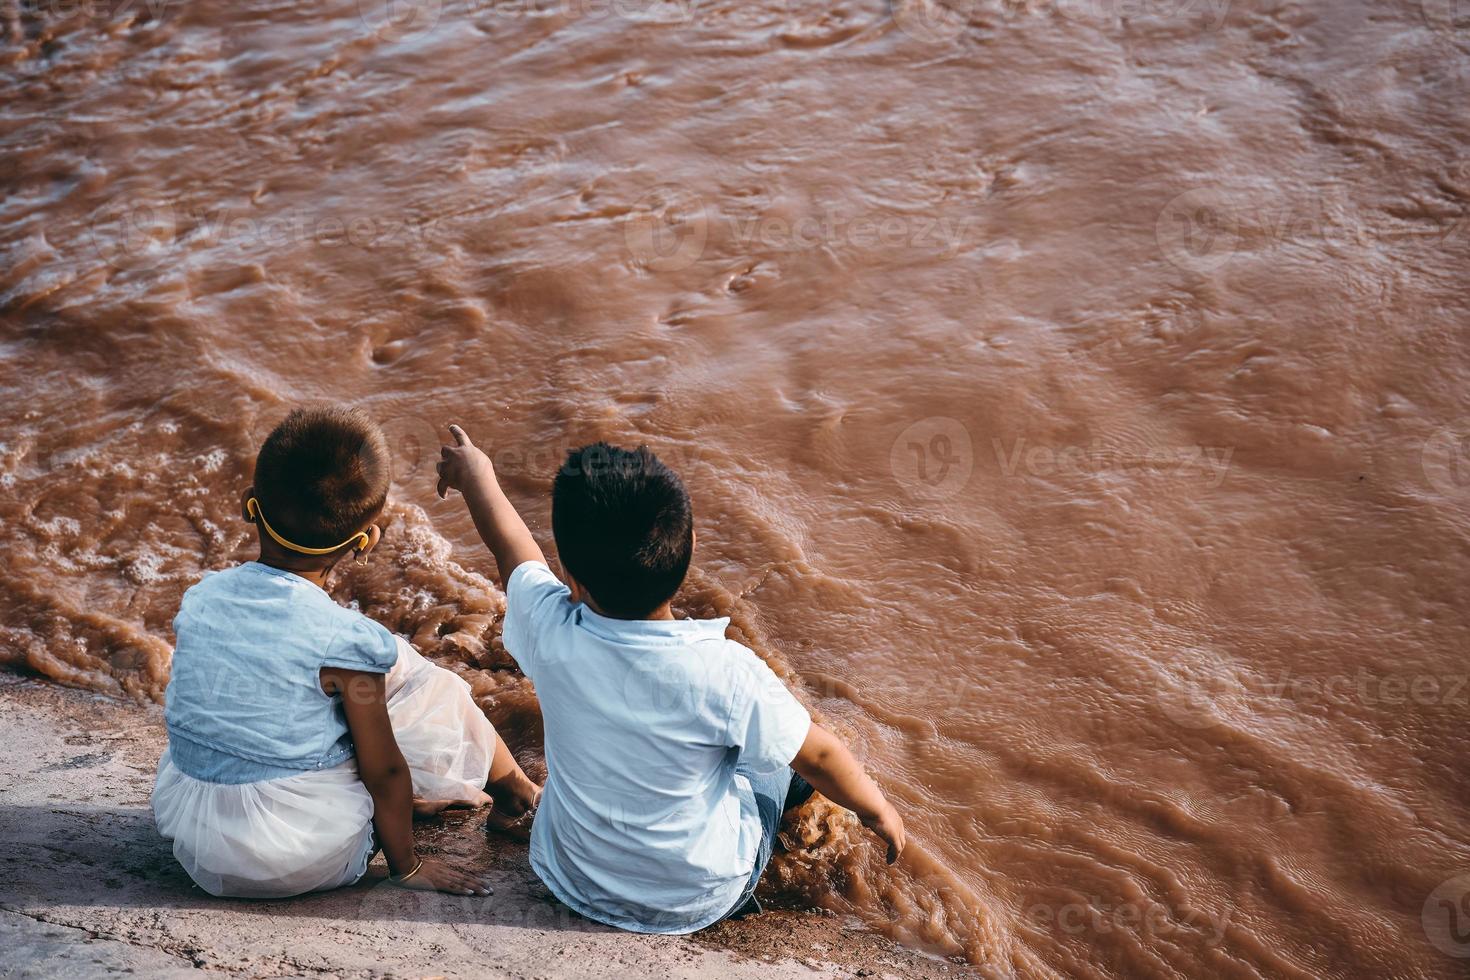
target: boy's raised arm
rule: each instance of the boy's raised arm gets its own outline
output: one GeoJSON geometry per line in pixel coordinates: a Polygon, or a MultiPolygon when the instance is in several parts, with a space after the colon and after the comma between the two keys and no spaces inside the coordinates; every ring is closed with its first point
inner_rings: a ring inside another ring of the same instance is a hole
{"type": "Polygon", "coordinates": [[[439,476],[437,492],[443,499],[451,488],[461,492],[480,536],[494,556],[504,586],[515,568],[528,561],[545,562],[544,556],[525,523],[500,487],[489,457],[474,445],[460,426],[451,424],[449,430],[456,444],[441,447],[441,461],[436,465],[439,476]]]}

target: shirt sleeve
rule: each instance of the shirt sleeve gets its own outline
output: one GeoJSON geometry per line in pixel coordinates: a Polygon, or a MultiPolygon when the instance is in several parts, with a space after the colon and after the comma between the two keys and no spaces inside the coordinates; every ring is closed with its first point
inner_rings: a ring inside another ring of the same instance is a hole
{"type": "Polygon", "coordinates": [[[538,648],[548,631],[558,620],[558,614],[567,609],[570,590],[542,562],[526,561],[515,567],[506,584],[506,608],[502,636],[504,647],[521,669],[533,682],[538,648]]]}
{"type": "Polygon", "coordinates": [[[387,674],[397,662],[398,650],[396,638],[385,626],[360,615],[342,625],[327,647],[322,662],[322,667],[333,667],[370,673],[387,674]]]}
{"type": "Polygon", "coordinates": [[[742,696],[736,698],[730,725],[730,744],[739,750],[737,764],[756,774],[771,773],[791,764],[801,749],[811,726],[810,715],[770,668],[750,650],[739,647],[742,696]]]}

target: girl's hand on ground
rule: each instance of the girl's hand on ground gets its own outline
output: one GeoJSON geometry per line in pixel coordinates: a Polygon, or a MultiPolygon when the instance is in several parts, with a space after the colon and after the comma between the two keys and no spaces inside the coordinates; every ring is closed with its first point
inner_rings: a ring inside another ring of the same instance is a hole
{"type": "Polygon", "coordinates": [[[471,442],[468,436],[460,426],[451,424],[448,429],[455,440],[455,444],[441,447],[441,460],[436,466],[439,477],[437,491],[439,497],[444,498],[451,489],[462,492],[488,474],[493,479],[493,466],[488,456],[471,442]]]}
{"type": "Polygon", "coordinates": [[[897,861],[906,844],[906,835],[903,821],[896,809],[889,805],[876,819],[863,821],[864,825],[888,844],[887,863],[891,865],[897,861]]]}
{"type": "Polygon", "coordinates": [[[434,858],[424,858],[418,871],[406,880],[395,882],[406,889],[430,891],[435,890],[449,894],[460,895],[489,896],[493,890],[479,874],[466,871],[434,858]]]}

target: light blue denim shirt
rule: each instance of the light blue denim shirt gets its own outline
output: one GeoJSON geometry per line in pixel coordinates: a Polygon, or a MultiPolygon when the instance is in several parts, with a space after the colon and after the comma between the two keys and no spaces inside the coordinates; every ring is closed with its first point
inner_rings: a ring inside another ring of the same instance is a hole
{"type": "Polygon", "coordinates": [[[325,591],[301,577],[253,561],[206,576],[186,592],[174,622],[176,641],[165,705],[171,761],[182,773],[204,781],[235,784],[282,777],[339,765],[354,753],[340,697],[330,697],[321,690],[319,672],[325,666],[377,673],[387,673],[397,660],[396,640],[386,628],[363,615],[338,605],[325,591]]]}

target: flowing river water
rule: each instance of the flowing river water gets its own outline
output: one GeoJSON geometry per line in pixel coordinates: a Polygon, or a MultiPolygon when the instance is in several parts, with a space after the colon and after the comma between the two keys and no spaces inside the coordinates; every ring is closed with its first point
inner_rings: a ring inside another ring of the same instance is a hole
{"type": "Polygon", "coordinates": [[[699,551],[679,612],[721,616],[851,742],[910,821],[911,853],[891,870],[841,813],[816,805],[791,832],[801,846],[777,863],[780,889],[996,977],[1459,977],[1470,959],[1470,358],[1467,353],[1469,19],[1452,0],[899,0],[519,0],[313,0],[5,0],[0,23],[0,663],[81,687],[157,700],[166,684],[177,599],[203,572],[249,556],[237,502],[260,437],[290,406],[324,399],[366,406],[388,429],[397,467],[389,530],[368,566],[347,568],[336,591],[463,674],[524,761],[540,765],[537,702],[498,643],[502,598],[459,500],[434,500],[432,462],[445,422],[458,421],[493,453],[504,482],[549,546],[548,480],[566,448],[595,439],[647,443],[683,473],[697,502],[699,551]]]}

